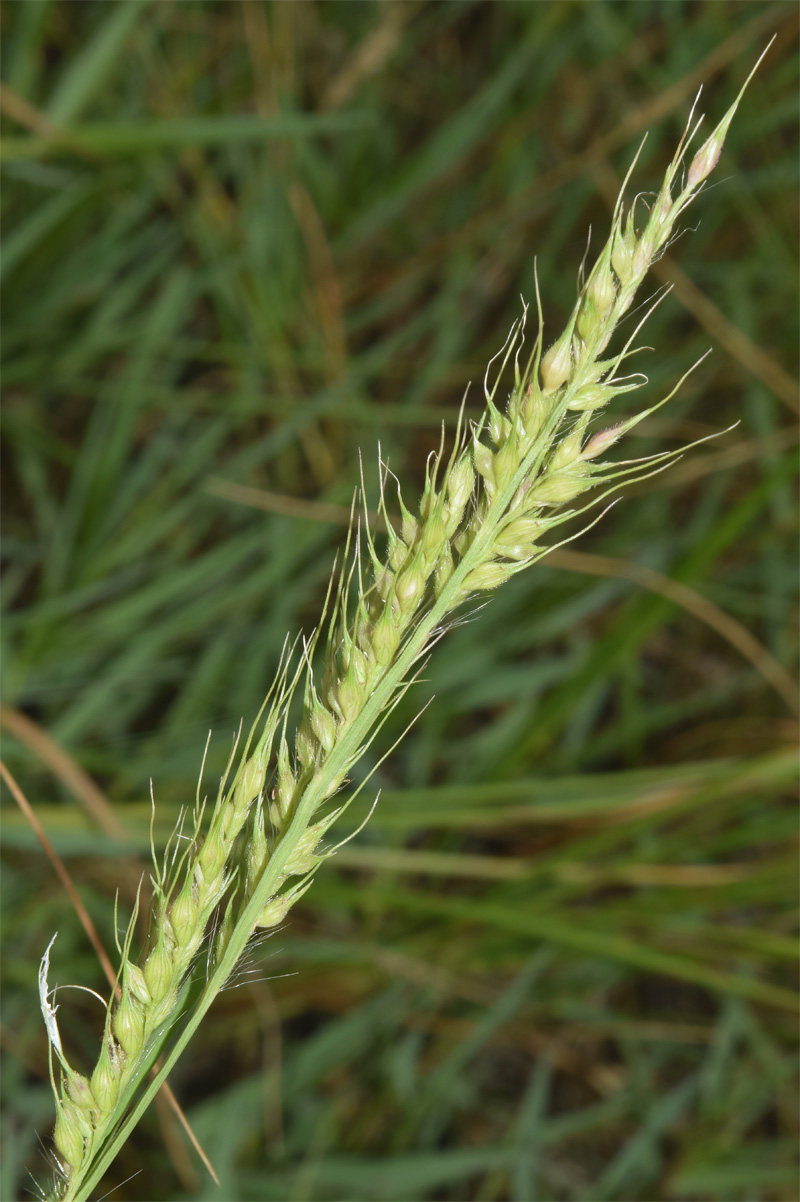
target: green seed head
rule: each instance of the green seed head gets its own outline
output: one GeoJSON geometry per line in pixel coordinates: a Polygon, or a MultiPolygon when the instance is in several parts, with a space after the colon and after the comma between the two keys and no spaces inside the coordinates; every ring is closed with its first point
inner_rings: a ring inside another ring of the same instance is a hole
{"type": "Polygon", "coordinates": [[[149,990],[152,1001],[156,1004],[166,997],[173,985],[173,978],[172,963],[162,939],[157,944],[149,954],[143,970],[145,981],[149,990]]]}
{"type": "Polygon", "coordinates": [[[542,532],[547,524],[539,519],[524,517],[514,519],[503,527],[500,537],[505,542],[515,544],[534,541],[542,532]]]}
{"type": "MultiPolygon", "coordinates": [[[[282,739],[278,757],[278,763],[274,794],[274,799],[283,820],[289,814],[294,796],[296,785],[296,779],[291,767],[288,746],[285,739],[282,739]]],[[[353,656],[361,653],[353,649],[353,656]]],[[[282,828],[283,822],[282,820],[278,828],[282,828]]]]}
{"type": "Polygon", "coordinates": [[[510,483],[520,463],[519,452],[515,440],[511,439],[502,446],[495,457],[494,470],[498,488],[502,493],[510,483]]]}
{"type": "Polygon", "coordinates": [[[587,342],[591,340],[601,325],[600,313],[591,297],[587,295],[583,299],[576,323],[576,328],[583,339],[587,342]]]}
{"type": "Polygon", "coordinates": [[[65,1092],[78,1109],[90,1116],[96,1109],[96,1103],[89,1080],[80,1073],[70,1070],[67,1075],[65,1086],[65,1092]]]}
{"type": "Polygon", "coordinates": [[[512,543],[505,539],[502,539],[495,544],[495,552],[505,558],[520,562],[526,562],[531,556],[535,548],[534,543],[512,543]]]}
{"type": "Polygon", "coordinates": [[[259,811],[254,817],[250,831],[245,854],[246,860],[246,878],[249,893],[259,880],[269,858],[269,848],[265,831],[263,810],[259,806],[259,811]]]}
{"type": "Polygon", "coordinates": [[[273,896],[266,904],[255,926],[268,929],[277,925],[284,919],[288,911],[310,886],[311,882],[301,883],[287,892],[273,896]]]}
{"type": "Polygon", "coordinates": [[[617,291],[614,275],[607,263],[603,262],[593,274],[587,288],[587,295],[593,304],[597,313],[601,319],[605,319],[609,313],[616,299],[617,291]]]}
{"type": "Polygon", "coordinates": [[[415,543],[419,527],[418,521],[410,514],[406,512],[403,519],[402,526],[402,533],[403,539],[407,547],[411,549],[415,543]]]}
{"type": "Polygon", "coordinates": [[[496,483],[494,471],[494,455],[488,446],[475,440],[473,444],[473,459],[475,468],[483,479],[488,490],[494,491],[496,483]]]}
{"type": "Polygon", "coordinates": [[[144,1017],[139,1005],[127,990],[125,990],[112,1019],[112,1029],[123,1050],[130,1056],[135,1056],[141,1049],[144,1036],[144,1017]]]}
{"type": "Polygon", "coordinates": [[[656,247],[653,239],[646,235],[637,242],[631,261],[631,275],[634,280],[641,280],[649,269],[655,253],[656,247]]]}
{"type": "Polygon", "coordinates": [[[624,422],[616,426],[605,429],[594,434],[589,440],[583,449],[580,458],[584,460],[591,460],[600,455],[617,441],[624,432],[624,422]]]}
{"type": "Polygon", "coordinates": [[[102,1113],[107,1113],[112,1109],[119,1093],[120,1081],[119,1067],[116,1063],[106,1042],[92,1075],[91,1082],[91,1090],[102,1113]]]}
{"type": "Polygon", "coordinates": [[[224,840],[211,835],[204,841],[199,853],[198,864],[206,879],[216,879],[223,869],[227,857],[224,840]]]}
{"type": "Polygon", "coordinates": [[[128,961],[125,966],[124,974],[126,986],[137,999],[146,1007],[151,1001],[151,996],[143,972],[139,967],[128,961]]]}
{"type": "Polygon", "coordinates": [[[586,480],[578,476],[573,472],[544,477],[531,491],[530,498],[532,503],[538,505],[554,505],[566,503],[581,494],[587,487],[586,480]]]}
{"type": "Polygon", "coordinates": [[[479,566],[467,575],[463,585],[463,590],[465,594],[476,591],[490,590],[497,587],[508,579],[511,573],[509,566],[501,563],[487,563],[479,566]]]}
{"type": "Polygon", "coordinates": [[[447,492],[449,507],[447,524],[449,534],[455,529],[460,521],[467,503],[471,497],[475,481],[475,473],[469,454],[463,454],[455,463],[447,481],[447,492]]]}
{"type": "Polygon", "coordinates": [[[615,394],[614,390],[606,385],[594,384],[583,387],[578,390],[567,404],[569,410],[575,412],[589,412],[602,407],[610,401],[615,394]]]}
{"type": "Polygon", "coordinates": [[[356,674],[351,669],[340,683],[337,692],[337,706],[343,718],[349,722],[353,721],[360,711],[364,701],[364,687],[356,678],[356,674]]]}
{"type": "Polygon", "coordinates": [[[548,465],[548,475],[552,472],[558,472],[571,465],[577,460],[580,455],[582,436],[579,430],[569,435],[560,442],[548,465]]]}
{"type": "Polygon", "coordinates": [[[85,1154],[85,1138],[79,1120],[79,1113],[74,1103],[68,1100],[62,1100],[59,1104],[53,1136],[54,1142],[62,1159],[74,1170],[78,1169],[83,1161],[85,1154]]]}
{"type": "Polygon", "coordinates": [[[532,380],[525,394],[521,407],[521,417],[524,424],[526,439],[526,444],[533,441],[538,434],[549,412],[549,406],[536,380],[532,380]]]}
{"type": "MultiPolygon", "coordinates": [[[[394,571],[398,571],[406,561],[408,554],[408,548],[403,540],[394,536],[390,541],[390,546],[388,558],[388,562],[390,566],[394,571]]],[[[389,585],[394,575],[387,569],[380,575],[388,577],[389,585]]],[[[388,585],[385,592],[382,591],[379,577],[376,583],[384,599],[388,592],[388,585]]]]}
{"type": "Polygon", "coordinates": [[[306,713],[296,736],[295,749],[298,761],[304,768],[310,768],[316,761],[318,743],[314,734],[308,713],[306,713]]]}
{"type": "Polygon", "coordinates": [[[548,393],[552,392],[568,381],[572,371],[572,328],[568,329],[549,349],[541,360],[540,370],[543,392],[548,393]]]}
{"type": "Polygon", "coordinates": [[[434,577],[434,590],[437,598],[452,576],[455,567],[450,543],[446,542],[435,568],[434,577]]]}
{"type": "MultiPolygon", "coordinates": [[[[395,585],[395,594],[400,604],[401,612],[406,613],[415,610],[425,591],[426,579],[423,571],[420,565],[412,563],[409,567],[404,570],[397,578],[395,585]]],[[[442,528],[438,546],[443,541],[444,533],[442,528]]]]}
{"type": "Polygon", "coordinates": [[[401,638],[401,632],[394,620],[390,607],[388,605],[375,625],[372,638],[372,645],[376,661],[380,666],[388,665],[393,659],[401,638]]]}
{"type": "Polygon", "coordinates": [[[510,420],[502,414],[492,405],[490,405],[489,435],[497,447],[503,446],[507,440],[512,428],[510,420]]]}
{"type": "Polygon", "coordinates": [[[622,286],[627,285],[633,277],[632,266],[633,255],[636,248],[636,237],[629,220],[628,227],[624,233],[619,226],[616,231],[611,254],[612,266],[622,286]]]}
{"type": "Polygon", "coordinates": [[[281,924],[291,906],[293,899],[292,892],[273,897],[266,905],[256,923],[256,927],[263,929],[269,929],[281,924]]]}
{"type": "Polygon", "coordinates": [[[328,753],[332,750],[336,742],[337,732],[336,719],[320,703],[316,703],[311,715],[311,725],[314,733],[324,751],[328,753]]]}
{"type": "Polygon", "coordinates": [[[438,555],[442,544],[448,535],[445,527],[444,514],[445,507],[444,502],[440,502],[436,509],[431,514],[425,524],[422,535],[421,545],[423,565],[431,569],[438,555]]]}
{"type": "Polygon", "coordinates": [[[260,794],[264,786],[266,774],[266,767],[257,757],[252,757],[247,760],[242,769],[235,790],[235,804],[237,808],[248,805],[252,800],[260,794]]]}
{"type": "Polygon", "coordinates": [[[322,832],[318,823],[304,833],[291,853],[284,867],[285,875],[304,875],[313,869],[319,861],[319,857],[314,854],[315,850],[319,843],[322,832]]]}
{"type": "MultiPolygon", "coordinates": [[[[376,578],[376,587],[379,595],[383,601],[386,601],[392,589],[396,574],[385,567],[376,578]]],[[[395,570],[399,570],[403,563],[408,556],[403,544],[398,544],[399,547],[403,547],[403,553],[395,570]]]]}
{"type": "Polygon", "coordinates": [[[198,917],[198,906],[193,894],[192,882],[190,880],[184,887],[176,900],[169,909],[169,921],[177,943],[182,948],[187,946],[196,932],[198,917]]]}

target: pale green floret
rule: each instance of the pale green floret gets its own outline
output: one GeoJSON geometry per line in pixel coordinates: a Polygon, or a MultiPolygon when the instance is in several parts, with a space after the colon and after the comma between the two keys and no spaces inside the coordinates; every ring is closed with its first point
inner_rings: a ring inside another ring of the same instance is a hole
{"type": "Polygon", "coordinates": [[[617,286],[612,272],[609,268],[610,258],[610,251],[607,247],[604,257],[597,266],[588,283],[586,296],[593,306],[600,321],[605,321],[612,309],[617,297],[617,286]]]}
{"type": "Polygon", "coordinates": [[[548,393],[553,392],[563,385],[570,377],[573,365],[572,354],[572,329],[570,326],[559,339],[553,344],[542,358],[540,368],[543,392],[548,393]]]}
{"type": "Polygon", "coordinates": [[[705,142],[694,158],[687,173],[686,186],[687,190],[697,188],[711,173],[716,166],[720,156],[725,135],[720,136],[716,132],[705,142]]]}
{"type": "Polygon", "coordinates": [[[256,923],[256,927],[260,929],[268,929],[279,925],[284,919],[289,910],[295,903],[310,887],[310,881],[270,899],[262,911],[256,923]]]}
{"type": "Polygon", "coordinates": [[[591,412],[608,404],[614,397],[618,391],[608,385],[586,385],[572,396],[567,405],[568,410],[575,412],[591,412]]]}
{"type": "Polygon", "coordinates": [[[462,454],[453,467],[447,482],[447,492],[449,504],[448,527],[447,533],[451,536],[462,519],[465,509],[472,495],[475,484],[475,473],[471,459],[468,454],[462,454]]]}
{"type": "Polygon", "coordinates": [[[582,438],[580,431],[575,431],[566,438],[562,440],[556,449],[548,465],[548,473],[561,471],[574,463],[580,454],[582,438]]]}
{"type": "Polygon", "coordinates": [[[125,966],[124,973],[125,984],[135,998],[145,1006],[147,1006],[151,1003],[152,999],[143,971],[137,966],[133,964],[129,961],[125,966]]]}
{"type": "Polygon", "coordinates": [[[251,758],[245,764],[244,769],[237,784],[235,793],[237,805],[247,805],[260,794],[263,789],[266,777],[266,765],[251,758]]]}
{"type": "Polygon", "coordinates": [[[194,893],[192,882],[190,880],[184,887],[177,899],[169,909],[168,919],[175,941],[180,948],[186,948],[191,942],[196,929],[199,909],[194,893]]]}
{"type": "Polygon", "coordinates": [[[465,596],[474,591],[489,590],[497,587],[508,579],[510,571],[506,565],[498,563],[486,563],[474,569],[466,577],[463,586],[463,592],[465,596]]]}
{"type": "Polygon", "coordinates": [[[455,569],[455,562],[452,549],[448,542],[444,548],[437,562],[434,574],[434,594],[437,599],[449,583],[455,569]]]}
{"type": "Polygon", "coordinates": [[[353,721],[360,711],[363,692],[364,680],[358,678],[357,673],[350,668],[342,682],[339,686],[336,701],[340,713],[345,721],[353,721]]]}
{"type": "Polygon", "coordinates": [[[424,594],[426,579],[422,566],[415,561],[398,576],[395,585],[395,595],[399,602],[401,612],[410,613],[415,611],[424,594]]]}
{"type": "Polygon", "coordinates": [[[145,1020],[143,1011],[128,990],[123,989],[122,997],[117,1007],[112,1020],[112,1030],[121,1047],[129,1057],[134,1056],[141,1048],[144,1040],[145,1020]]]}
{"type": "Polygon", "coordinates": [[[475,469],[483,479],[485,488],[489,496],[493,495],[497,485],[494,466],[494,456],[490,448],[482,443],[478,442],[476,437],[473,447],[473,457],[475,469]]]}
{"type": "Polygon", "coordinates": [[[527,517],[518,517],[513,519],[504,526],[501,533],[501,539],[514,543],[528,541],[533,541],[544,531],[546,524],[539,519],[527,517]]]}
{"type": "Polygon", "coordinates": [[[198,863],[203,872],[211,879],[216,879],[223,870],[227,857],[226,845],[223,840],[209,837],[204,842],[199,854],[198,863]]]}
{"type": "Polygon", "coordinates": [[[548,476],[533,488],[530,498],[538,505],[560,505],[572,500],[585,491],[586,483],[583,479],[566,474],[561,476],[548,476]]]}
{"type": "Polygon", "coordinates": [[[376,661],[381,667],[386,667],[392,662],[400,642],[401,632],[396,623],[392,612],[391,603],[386,607],[374,628],[372,640],[376,661]]]}
{"type": "Polygon", "coordinates": [[[93,1095],[89,1080],[82,1074],[70,1069],[65,1075],[65,1092],[76,1106],[91,1114],[96,1108],[96,1101],[93,1095]]]}
{"type": "Polygon", "coordinates": [[[159,1003],[169,993],[172,985],[173,975],[171,958],[165,946],[163,938],[160,938],[156,946],[149,954],[144,966],[144,977],[153,1003],[159,1003]]]}
{"type": "Polygon", "coordinates": [[[270,849],[265,830],[265,817],[263,811],[259,811],[255,816],[250,830],[246,853],[246,887],[248,894],[252,893],[265,868],[269,858],[270,849]]]}
{"type": "Polygon", "coordinates": [[[109,1112],[113,1107],[118,1097],[121,1081],[119,1058],[118,1053],[110,1051],[107,1041],[91,1077],[91,1088],[98,1108],[101,1113],[109,1112]]]}
{"type": "Polygon", "coordinates": [[[629,213],[627,220],[627,226],[625,232],[618,226],[615,232],[611,254],[611,263],[620,283],[623,287],[629,283],[633,275],[632,265],[637,243],[629,213]]]}
{"type": "Polygon", "coordinates": [[[323,857],[315,854],[320,841],[341,811],[336,810],[324,820],[309,827],[298,840],[284,866],[284,872],[286,876],[295,875],[305,875],[313,870],[323,857]]]}
{"type": "Polygon", "coordinates": [[[582,460],[591,460],[603,453],[619,439],[624,432],[624,425],[621,424],[598,432],[594,434],[583,449],[581,455],[582,460]]]}
{"type": "Polygon", "coordinates": [[[59,1102],[57,1115],[53,1135],[53,1140],[61,1157],[72,1170],[78,1169],[83,1161],[85,1155],[86,1137],[83,1132],[78,1109],[68,1098],[59,1102]]]}
{"type": "Polygon", "coordinates": [[[494,471],[499,491],[502,493],[511,481],[520,463],[520,452],[514,440],[510,439],[503,444],[495,457],[494,471]]]}
{"type": "Polygon", "coordinates": [[[586,344],[591,339],[601,320],[600,312],[591,297],[587,295],[584,300],[576,321],[576,329],[586,344]]]}
{"type": "Polygon", "coordinates": [[[311,717],[312,729],[324,751],[331,752],[336,742],[337,732],[335,719],[329,712],[318,706],[313,711],[311,717]]]}

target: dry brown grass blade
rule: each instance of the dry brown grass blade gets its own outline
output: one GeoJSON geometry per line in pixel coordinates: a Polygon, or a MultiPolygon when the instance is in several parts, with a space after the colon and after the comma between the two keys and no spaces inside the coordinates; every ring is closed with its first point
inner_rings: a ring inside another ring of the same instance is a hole
{"type": "MultiPolygon", "coordinates": [[[[431,851],[372,847],[366,849],[347,847],[338,852],[342,866],[367,871],[497,880],[524,880],[536,873],[540,866],[536,860],[431,851]]],[[[564,862],[554,867],[554,878],[573,884],[600,885],[615,883],[636,886],[661,886],[681,888],[718,887],[750,879],[758,868],[752,864],[665,864],[631,863],[605,867],[577,862],[564,862]]]]}
{"type": "Polygon", "coordinates": [[[698,618],[722,637],[756,668],[781,697],[794,715],[798,713],[797,685],[786,671],[762,644],[738,621],[690,587],[644,565],[618,558],[561,549],[551,553],[548,558],[551,565],[567,570],[594,575],[624,578],[664,597],[698,618]]]}
{"type": "MultiPolygon", "coordinates": [[[[669,600],[704,623],[724,639],[752,664],[779,695],[793,714],[798,714],[798,693],[796,683],[764,646],[739,622],[695,590],[686,585],[645,566],[619,558],[561,549],[550,552],[547,558],[550,565],[564,570],[599,576],[624,578],[669,600]]],[[[237,503],[271,512],[318,521],[348,525],[351,511],[345,507],[294,498],[256,488],[239,485],[214,477],[208,481],[207,490],[213,494],[237,503]]],[[[378,515],[372,515],[375,522],[379,526],[378,515]]]]}
{"type": "MultiPolygon", "coordinates": [[[[48,838],[26,796],[4,762],[0,759],[0,774],[29,824],[67,894],[78,918],[93,948],[110,987],[120,996],[116,973],[76,887],[66,867],[48,838]]],[[[202,1163],[218,1186],[220,1182],[212,1164],[193,1131],[169,1084],[165,1082],[160,1089],[166,1103],[181,1125],[202,1163]]],[[[70,757],[47,735],[17,711],[9,711],[8,707],[2,707],[4,724],[13,729],[5,722],[8,712],[16,714],[37,731],[41,741],[48,742],[69,761],[70,757]]],[[[168,1151],[176,1172],[185,1185],[191,1185],[191,1176],[184,1181],[183,1157],[175,1158],[172,1153],[173,1140],[166,1139],[168,1151]]],[[[120,827],[125,838],[124,829],[120,827]]]]}
{"type": "Polygon", "coordinates": [[[324,359],[326,379],[332,382],[342,377],[346,366],[347,348],[342,297],[333,256],[323,222],[307,188],[294,179],[288,186],[287,196],[307,250],[314,290],[319,327],[322,333],[325,349],[324,359]]]}
{"type": "Polygon", "coordinates": [[[351,511],[349,507],[293,497],[253,487],[238,484],[216,477],[210,477],[206,485],[206,490],[210,493],[235,503],[277,514],[338,525],[349,526],[351,511]]]}
{"type": "Polygon", "coordinates": [[[105,795],[72,756],[40,726],[27,716],[15,708],[2,704],[0,708],[0,727],[11,733],[33,753],[59,779],[101,831],[110,838],[119,841],[127,841],[128,834],[105,795]]]}
{"type": "Polygon", "coordinates": [[[363,81],[376,75],[385,65],[401,42],[403,29],[408,20],[415,15],[419,5],[408,0],[385,0],[380,7],[380,19],[373,28],[358,44],[326,87],[319,104],[320,111],[333,111],[344,105],[354,94],[363,81]]]}
{"type": "Polygon", "coordinates": [[[58,130],[41,110],[37,108],[2,81],[0,84],[0,112],[19,125],[40,136],[49,137],[58,137],[58,130]]]}
{"type": "Polygon", "coordinates": [[[75,136],[62,130],[51,122],[47,115],[3,82],[0,82],[0,113],[37,136],[59,142],[77,156],[92,162],[96,162],[103,157],[91,148],[87,147],[75,136]]]}
{"type": "Polygon", "coordinates": [[[77,889],[63,862],[49,840],[36,815],[22,790],[4,762],[0,759],[0,773],[16,802],[35,834],[38,841],[65,890],[84,930],[97,956],[104,973],[112,989],[116,987],[116,974],[77,889]]]}
{"type": "Polygon", "coordinates": [[[751,879],[759,867],[751,863],[704,864],[665,864],[633,863],[604,867],[588,864],[564,862],[557,869],[557,877],[565,882],[592,885],[621,884],[635,886],[655,886],[681,888],[720,887],[751,879]]]}

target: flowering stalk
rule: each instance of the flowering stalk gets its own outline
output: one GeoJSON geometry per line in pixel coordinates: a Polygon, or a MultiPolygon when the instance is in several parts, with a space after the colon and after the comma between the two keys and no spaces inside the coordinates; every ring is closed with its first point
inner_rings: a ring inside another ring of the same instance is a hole
{"type": "Polygon", "coordinates": [[[53,1051],[59,1064],[54,1140],[59,1171],[51,1197],[70,1202],[86,1199],[175,1062],[255,932],[277,926],[309,885],[319,864],[336,849],[322,850],[321,839],[353,798],[337,804],[334,799],[457,607],[498,585],[547,554],[549,531],[597,505],[620,487],[666,466],[678,452],[665,452],[645,460],[613,462],[601,458],[626,432],[670,398],[608,428],[592,431],[597,415],[617,396],[641,386],[645,378],[622,374],[640,325],[616,353],[606,349],[651,266],[672,239],[679,219],[713,170],[748,78],[734,104],[685,169],[693,129],[687,128],[641,231],[636,227],[637,202],[626,213],[620,192],[608,241],[585,280],[564,332],[545,352],[537,288],[538,334],[527,362],[520,366],[526,312],[512,328],[493,381],[487,368],[484,417],[469,428],[460,419],[453,449],[430,454],[422,497],[413,513],[398,494],[400,521],[390,522],[384,495],[389,473],[383,469],[380,507],[389,538],[382,553],[368,531],[352,530],[340,574],[328,591],[326,647],[318,648],[323,624],[300,650],[285,647],[276,680],[232,774],[233,753],[205,832],[199,793],[188,837],[180,823],[159,864],[154,857],[154,903],[148,951],[139,964],[131,957],[133,918],[120,952],[119,989],[109,1002],[100,1057],[89,1079],[71,1068],[63,1053],[46,980],[47,956],[41,974],[42,1006],[53,1051]],[[513,387],[504,410],[495,401],[506,368],[513,368],[513,387]],[[302,682],[302,713],[295,732],[291,727],[292,702],[302,682]],[[206,978],[198,988],[189,977],[203,952],[206,978]],[[160,1054],[164,1065],[149,1083],[145,1076],[160,1054]]]}

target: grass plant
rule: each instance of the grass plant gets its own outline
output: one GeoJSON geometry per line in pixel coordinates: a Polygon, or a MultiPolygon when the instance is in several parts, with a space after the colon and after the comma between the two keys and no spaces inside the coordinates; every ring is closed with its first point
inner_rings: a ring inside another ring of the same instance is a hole
{"type": "MultiPolygon", "coordinates": [[[[646,480],[681,453],[662,450],[619,461],[604,456],[673,395],[601,430],[607,405],[645,380],[631,374],[643,312],[633,312],[633,296],[679,230],[679,218],[715,166],[738,100],[699,148],[682,140],[655,199],[614,206],[611,235],[592,268],[582,273],[577,299],[560,338],[546,337],[538,295],[535,320],[526,311],[485,376],[485,413],[472,423],[463,416],[427,460],[419,503],[407,508],[384,453],[377,472],[381,533],[358,508],[343,560],[313,634],[287,647],[262,713],[247,738],[238,739],[208,816],[200,787],[193,813],[182,812],[162,856],[154,856],[152,919],[144,955],[134,957],[137,906],[122,935],[118,993],[108,1004],[99,1061],[90,1075],[75,1071],[60,1041],[44,962],[41,994],[56,1065],[58,1198],[89,1197],[256,936],[275,929],[306,892],[319,865],[334,853],[351,871],[381,864],[381,851],[327,845],[354,832],[347,807],[370,783],[361,758],[390,714],[408,726],[408,693],[431,648],[467,608],[536,562],[624,483],[646,480]],[[339,791],[353,778],[357,787],[342,805],[339,791]],[[610,339],[627,313],[618,346],[610,339]],[[157,1075],[145,1076],[160,1056],[157,1075]]],[[[794,996],[781,982],[730,970],[686,950],[679,923],[661,948],[617,934],[612,900],[596,925],[568,921],[576,890],[636,885],[636,866],[625,862],[624,838],[612,825],[589,834],[539,867],[450,846],[394,852],[384,863],[392,878],[367,890],[377,908],[482,927],[489,943],[473,942],[468,957],[503,963],[512,941],[537,939],[618,965],[678,979],[728,998],[719,1029],[732,1049],[746,1028],[768,1062],[767,1046],[748,1024],[748,1002],[789,1010],[794,996]],[[501,882],[502,894],[493,898],[420,896],[396,881],[406,873],[457,873],[501,882]],[[532,912],[521,900],[531,873],[540,878],[540,905],[532,912]]],[[[566,756],[593,709],[585,665],[566,677],[542,721],[524,732],[512,722],[492,736],[484,763],[499,782],[469,801],[470,755],[462,758],[452,799],[440,790],[415,810],[381,803],[373,818],[464,833],[474,826],[537,821],[535,804],[520,814],[513,759],[530,761],[579,696],[584,710],[562,751],[566,756]]],[[[758,825],[752,791],[787,778],[786,758],[774,753],[745,771],[741,764],[634,783],[631,819],[646,844],[648,822],[665,807],[684,824],[680,836],[660,831],[666,873],[694,890],[726,879],[745,903],[752,882],[742,865],[669,865],[668,843],[697,839],[714,807],[758,825]]],[[[485,1197],[511,1179],[515,1197],[533,1196],[540,1146],[560,1139],[557,1116],[544,1121],[554,1066],[538,1057],[516,1119],[516,1144],[419,1158],[412,1166],[399,1155],[397,1195],[381,1170],[380,1196],[428,1196],[462,1177],[481,1174],[485,1197]]],[[[546,945],[488,1006],[478,1026],[429,1071],[405,1133],[414,1128],[420,1149],[439,1147],[448,1103],[474,1056],[517,1015],[554,960],[546,945]]],[[[599,1196],[620,1196],[653,1157],[653,1144],[719,1072],[711,1058],[700,1075],[687,1076],[664,1093],[644,1129],[592,1176],[599,1196]]],[[[286,1082],[288,1096],[343,1054],[357,1059],[392,1019],[408,1024],[412,999],[391,988],[322,1041],[310,1040],[286,1082]]],[[[376,1196],[375,1168],[365,1159],[359,1168],[311,1163],[292,1194],[376,1196]]],[[[114,443],[101,405],[91,439],[107,448],[109,461],[98,474],[92,458],[83,486],[100,498],[113,481],[114,443]]],[[[596,652],[612,662],[652,629],[653,610],[642,610],[596,652]]],[[[325,903],[332,918],[363,905],[364,890],[345,874],[329,885],[325,903]]],[[[157,342],[185,302],[187,281],[178,273],[165,291],[150,334],[157,342]]],[[[310,464],[326,478],[325,404],[301,434],[310,464]]],[[[719,1170],[708,1164],[685,1167],[679,1190],[721,1188],[719,1170]]],[[[289,1189],[279,1170],[270,1186],[241,1177],[237,1197],[289,1189]]],[[[734,537],[749,513],[747,506],[709,536],[711,545],[734,537]]],[[[320,561],[316,534],[282,554],[290,559],[320,561]]],[[[398,1088],[418,1052],[412,1037],[393,1069],[398,1088]]],[[[91,604],[93,581],[108,582],[94,565],[79,587],[77,605],[91,604]]],[[[735,832],[725,822],[713,828],[720,854],[736,845],[735,832]]],[[[636,1111],[635,1090],[607,1107],[611,1118],[636,1111]]],[[[252,1081],[231,1092],[234,1113],[252,1104],[252,1081]]],[[[639,864],[639,880],[657,885],[659,864],[639,864]]],[[[212,679],[227,651],[223,640],[205,665],[212,679]]],[[[349,236],[366,237],[377,216],[367,212],[349,236]]],[[[594,814],[614,810],[595,781],[594,814]]],[[[256,543],[245,533],[234,553],[247,559],[256,543]]],[[[102,505],[94,511],[101,556],[105,518],[102,505]]],[[[69,724],[93,719],[66,715],[59,737],[68,742],[69,724]]],[[[777,961],[787,950],[777,929],[771,936],[777,961]]],[[[95,717],[102,712],[102,690],[86,701],[95,717]]],[[[486,617],[502,623],[502,592],[486,617]]],[[[731,927],[726,936],[748,955],[741,933],[731,927]]],[[[461,980],[456,991],[476,998],[475,983],[461,980]]],[[[81,130],[77,125],[66,151],[78,154],[81,130]]],[[[370,494],[364,466],[360,504],[365,510],[370,494]]],[[[47,639],[47,606],[37,636],[47,639]]],[[[182,708],[191,713],[197,702],[187,693],[182,708]]],[[[557,1189],[574,1190],[567,1172],[557,1189]]],[[[143,484],[130,477],[131,499],[143,484]]],[[[233,549],[219,553],[222,572],[233,549]]],[[[575,812],[586,815],[586,795],[575,812]]]]}

